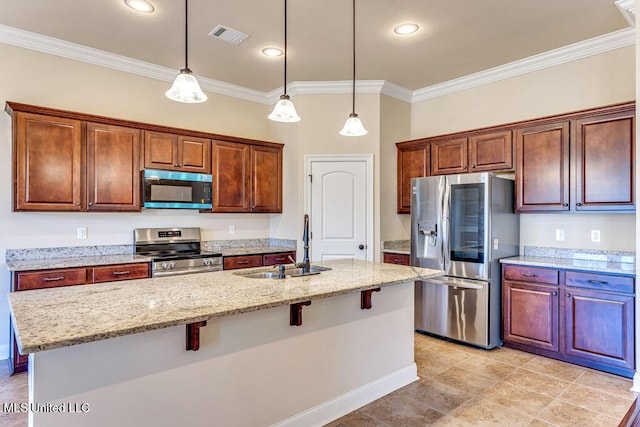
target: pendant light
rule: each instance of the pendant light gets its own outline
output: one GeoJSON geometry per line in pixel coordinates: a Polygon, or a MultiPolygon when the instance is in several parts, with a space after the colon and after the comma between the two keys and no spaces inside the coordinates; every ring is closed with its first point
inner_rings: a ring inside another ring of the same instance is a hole
{"type": "Polygon", "coordinates": [[[353,31],[352,35],[353,49],[353,69],[352,92],[352,111],[349,115],[342,130],[339,133],[344,136],[362,136],[368,133],[357,114],[355,112],[355,90],[356,68],[356,59],[355,36],[355,0],[352,0],[353,14],[353,18],[352,27],[353,31]]]}
{"type": "Polygon", "coordinates": [[[165,94],[169,99],[180,102],[187,103],[200,103],[207,100],[207,96],[201,89],[197,80],[188,66],[188,0],[185,0],[185,66],[176,77],[172,86],[165,94]]]}
{"type": "Polygon", "coordinates": [[[267,116],[271,120],[281,122],[297,122],[301,120],[296,111],[294,105],[286,91],[287,83],[287,0],[284,0],[284,93],[281,95],[279,100],[276,104],[272,113],[267,116]]]}

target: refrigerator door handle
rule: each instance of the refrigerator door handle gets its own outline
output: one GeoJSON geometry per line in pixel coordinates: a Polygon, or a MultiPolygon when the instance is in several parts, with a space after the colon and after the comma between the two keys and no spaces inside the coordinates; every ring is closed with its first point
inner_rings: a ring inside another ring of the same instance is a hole
{"type": "Polygon", "coordinates": [[[450,250],[449,246],[450,230],[451,230],[450,223],[450,184],[445,176],[444,179],[444,188],[442,205],[442,251],[444,271],[448,273],[449,272],[450,262],[449,252],[450,250]]]}

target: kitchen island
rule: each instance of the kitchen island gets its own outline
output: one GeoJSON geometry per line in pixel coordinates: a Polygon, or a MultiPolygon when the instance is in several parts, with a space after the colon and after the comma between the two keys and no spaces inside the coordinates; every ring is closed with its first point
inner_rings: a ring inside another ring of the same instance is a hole
{"type": "Polygon", "coordinates": [[[387,264],[335,259],[321,264],[332,269],[318,275],[281,279],[253,279],[227,271],[13,293],[9,297],[20,351],[30,353],[29,398],[32,409],[29,416],[31,426],[175,425],[202,426],[322,425],[417,379],[413,353],[413,281],[437,275],[439,271],[387,264]],[[301,312],[300,326],[292,326],[295,311],[301,312]],[[369,296],[371,309],[361,308],[369,296]],[[380,287],[380,292],[365,292],[380,287]],[[184,350],[186,345],[197,351],[184,350]]]}

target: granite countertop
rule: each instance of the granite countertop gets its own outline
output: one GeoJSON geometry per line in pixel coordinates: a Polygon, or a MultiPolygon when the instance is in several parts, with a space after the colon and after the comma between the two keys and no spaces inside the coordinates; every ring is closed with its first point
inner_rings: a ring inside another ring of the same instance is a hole
{"type": "Polygon", "coordinates": [[[222,253],[223,256],[228,256],[249,255],[267,253],[292,252],[296,252],[296,247],[270,246],[257,246],[255,247],[243,247],[231,248],[213,249],[214,252],[222,253]]]}
{"type": "Polygon", "coordinates": [[[9,271],[21,271],[40,270],[65,268],[106,265],[129,264],[136,263],[151,262],[151,257],[143,256],[132,254],[120,254],[118,255],[82,256],[78,257],[62,258],[48,258],[36,259],[14,260],[7,260],[6,264],[9,271]]]}
{"type": "MultiPolygon", "coordinates": [[[[10,293],[8,298],[19,349],[24,354],[47,350],[200,321],[216,317],[260,310],[305,301],[328,297],[440,275],[442,271],[389,264],[347,260],[332,260],[316,264],[332,268],[317,275],[279,279],[251,279],[225,271],[66,287],[10,293]]],[[[254,269],[245,269],[242,273],[267,270],[262,267],[254,269]]]]}
{"type": "Polygon", "coordinates": [[[635,263],[627,263],[607,261],[553,257],[533,256],[518,256],[516,257],[504,258],[499,261],[504,264],[514,264],[575,270],[598,272],[626,275],[635,277],[635,263]]]}
{"type": "Polygon", "coordinates": [[[390,253],[399,254],[410,255],[410,247],[402,248],[401,246],[400,248],[388,249],[382,249],[382,252],[385,253],[390,253]]]}

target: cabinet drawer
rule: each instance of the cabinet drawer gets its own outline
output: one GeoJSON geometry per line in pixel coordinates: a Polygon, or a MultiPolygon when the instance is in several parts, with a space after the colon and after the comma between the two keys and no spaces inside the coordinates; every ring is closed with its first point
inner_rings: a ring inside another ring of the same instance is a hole
{"type": "Polygon", "coordinates": [[[625,293],[634,293],[634,278],[630,277],[618,276],[580,272],[567,271],[565,282],[566,286],[593,289],[605,291],[625,293]]]}
{"type": "Polygon", "coordinates": [[[266,266],[283,264],[287,264],[293,262],[288,258],[291,257],[295,262],[296,258],[296,252],[284,252],[286,253],[268,254],[263,255],[263,265],[266,266]]]}
{"type": "Polygon", "coordinates": [[[385,263],[389,263],[401,265],[410,265],[410,259],[409,255],[404,254],[384,253],[383,256],[383,262],[385,263]]]}
{"type": "Polygon", "coordinates": [[[224,265],[224,270],[246,268],[262,266],[263,255],[253,255],[251,256],[245,256],[225,257],[223,261],[224,265]]]}
{"type": "Polygon", "coordinates": [[[106,266],[94,267],[91,274],[91,281],[94,283],[110,282],[115,281],[137,279],[149,277],[149,264],[145,263],[139,263],[137,264],[130,264],[106,266]]]}
{"type": "Polygon", "coordinates": [[[539,283],[555,285],[559,283],[559,270],[520,266],[504,265],[504,280],[523,281],[533,283],[539,283]]]}
{"type": "Polygon", "coordinates": [[[85,284],[87,283],[87,270],[84,268],[74,268],[72,269],[61,269],[37,272],[17,273],[17,277],[15,290],[19,291],[26,290],[85,284]]]}

